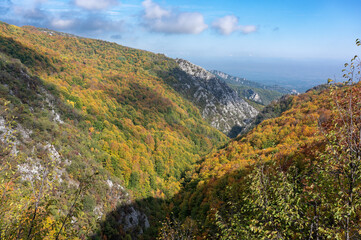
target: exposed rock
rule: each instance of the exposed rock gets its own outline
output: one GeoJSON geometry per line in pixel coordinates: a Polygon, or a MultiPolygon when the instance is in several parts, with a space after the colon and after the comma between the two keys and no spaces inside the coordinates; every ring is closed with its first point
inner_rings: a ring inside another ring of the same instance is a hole
{"type": "Polygon", "coordinates": [[[293,89],[292,91],[291,89],[291,94],[294,95],[299,95],[300,94],[297,90],[293,89]]]}
{"type": "Polygon", "coordinates": [[[180,59],[176,59],[177,63],[178,63],[180,68],[188,74],[195,77],[205,80],[209,80],[216,77],[215,75],[207,71],[203,68],[192,63],[186,60],[180,59]]]}
{"type": "Polygon", "coordinates": [[[179,65],[179,69],[175,69],[175,75],[178,79],[178,83],[172,83],[173,87],[196,105],[200,110],[204,119],[205,118],[214,127],[227,134],[236,126],[242,127],[246,125],[249,120],[257,115],[258,111],[247,103],[244,99],[240,98],[236,92],[232,89],[222,80],[218,78],[213,74],[200,67],[182,59],[175,59],[179,65]]]}
{"type": "Polygon", "coordinates": [[[116,210],[111,212],[107,214],[107,218],[106,222],[109,224],[113,224],[113,228],[114,227],[118,229],[120,228],[124,231],[131,234],[133,237],[133,239],[137,239],[139,235],[143,234],[144,230],[150,227],[149,221],[146,215],[136,208],[138,207],[131,202],[129,202],[129,205],[119,206],[116,210]],[[115,218],[118,222],[113,222],[115,218]]]}
{"type": "Polygon", "coordinates": [[[262,99],[260,98],[259,94],[251,89],[247,89],[246,91],[245,89],[245,96],[248,97],[246,98],[255,102],[262,103],[262,99]]]}
{"type": "Polygon", "coordinates": [[[123,229],[126,230],[137,227],[137,226],[141,225],[145,229],[149,227],[149,222],[145,214],[141,213],[138,209],[137,211],[134,207],[129,207],[125,209],[124,210],[124,211],[120,213],[120,217],[119,221],[123,224],[123,229]]]}
{"type": "Polygon", "coordinates": [[[251,82],[245,79],[247,78],[239,77],[232,76],[226,73],[216,70],[210,70],[211,73],[225,80],[228,80],[230,82],[238,83],[246,85],[250,85],[249,84],[248,82],[251,82]]]}
{"type": "Polygon", "coordinates": [[[45,89],[41,89],[44,95],[46,96],[45,101],[47,102],[48,106],[51,110],[52,117],[54,122],[61,123],[59,124],[64,124],[64,121],[61,120],[60,115],[59,113],[55,111],[55,108],[54,104],[55,100],[54,96],[48,93],[45,89]]]}
{"type": "MultiPolygon", "coordinates": [[[[8,130],[8,127],[6,126],[6,122],[4,118],[1,116],[0,117],[0,134],[6,134],[8,130]]],[[[2,139],[6,136],[2,137],[0,138],[2,139]]]]}

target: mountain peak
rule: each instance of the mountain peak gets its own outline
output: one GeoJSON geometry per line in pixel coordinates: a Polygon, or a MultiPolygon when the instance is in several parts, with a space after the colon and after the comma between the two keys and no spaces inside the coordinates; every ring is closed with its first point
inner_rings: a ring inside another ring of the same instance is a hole
{"type": "Polygon", "coordinates": [[[203,68],[190,62],[186,60],[177,58],[176,61],[181,69],[188,74],[192,76],[200,78],[206,80],[208,80],[212,78],[216,78],[216,76],[203,68]]]}

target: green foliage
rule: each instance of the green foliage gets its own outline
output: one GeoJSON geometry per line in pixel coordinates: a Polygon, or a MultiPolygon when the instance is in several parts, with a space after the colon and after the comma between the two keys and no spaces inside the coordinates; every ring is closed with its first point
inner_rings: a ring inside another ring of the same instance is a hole
{"type": "Polygon", "coordinates": [[[220,230],[219,236],[223,239],[238,239],[242,236],[249,236],[245,239],[305,239],[307,236],[307,220],[303,219],[303,205],[300,203],[302,190],[295,180],[300,178],[298,171],[293,165],[286,173],[274,166],[268,166],[263,163],[255,166],[253,171],[247,177],[243,192],[229,202],[225,212],[216,214],[216,222],[220,230]]]}
{"type": "Polygon", "coordinates": [[[89,212],[93,211],[96,204],[96,202],[93,196],[86,195],[86,197],[85,195],[82,202],[84,211],[88,211],[89,212]]]}
{"type": "MultiPolygon", "coordinates": [[[[16,147],[22,162],[32,155],[34,146],[51,146],[51,152],[57,152],[60,159],[44,180],[49,186],[46,193],[32,195],[30,189],[31,184],[26,184],[15,174],[17,181],[14,186],[14,196],[10,198],[8,203],[18,202],[22,207],[31,202],[26,212],[28,219],[26,232],[33,228],[31,235],[45,238],[74,239],[92,235],[98,225],[98,220],[104,220],[105,213],[115,209],[117,205],[128,201],[132,198],[156,197],[161,199],[172,196],[180,190],[182,173],[191,168],[200,157],[226,141],[226,136],[209,126],[202,118],[197,108],[183,98],[167,84],[171,79],[159,77],[159,72],[171,71],[176,65],[175,61],[164,56],[117,45],[113,43],[76,37],[43,29],[28,27],[21,28],[0,22],[0,91],[1,101],[9,102],[10,115],[16,118],[15,127],[22,131],[14,136],[20,144],[16,147]],[[89,184],[87,180],[96,170],[100,174],[89,184]],[[123,186],[129,187],[132,191],[129,198],[123,186]],[[55,183],[51,176],[56,176],[62,180],[55,183]],[[36,215],[32,211],[35,205],[39,206],[36,215]],[[36,224],[31,223],[31,216],[35,216],[36,224]],[[30,201],[31,195],[37,196],[30,201]]],[[[115,232],[122,237],[126,236],[125,232],[111,228],[120,224],[115,218],[116,225],[107,225],[109,233],[115,232]]],[[[14,205],[13,218],[8,218],[12,225],[22,211],[14,205]]],[[[163,217],[160,206],[154,204],[155,211],[163,217]]],[[[12,167],[11,172],[19,173],[17,167],[12,167]]],[[[48,155],[44,153],[42,159],[46,160],[48,155]]]]}
{"type": "MultiPolygon", "coordinates": [[[[272,90],[254,87],[250,88],[249,86],[239,85],[240,84],[229,83],[229,86],[235,90],[238,94],[241,97],[247,99],[250,97],[248,90],[251,89],[251,90],[259,95],[262,102],[260,105],[263,105],[263,107],[268,105],[273,101],[278,99],[282,97],[285,93],[280,92],[272,90]]],[[[248,101],[255,103],[259,103],[251,100],[248,101]]],[[[260,106],[259,106],[255,108],[260,108],[260,106]]]]}
{"type": "Polygon", "coordinates": [[[191,209],[192,218],[205,227],[202,234],[206,233],[208,238],[223,239],[360,239],[361,200],[360,196],[361,186],[361,158],[360,149],[361,135],[360,72],[361,66],[359,58],[355,56],[344,71],[346,80],[343,84],[333,84],[329,81],[330,86],[313,90],[287,100],[281,110],[281,116],[263,121],[246,135],[231,142],[217,153],[209,156],[192,172],[187,175],[192,176],[184,190],[174,201],[175,206],[173,211],[183,218],[191,214],[187,210],[191,209]],[[210,210],[204,216],[202,208],[205,204],[210,205],[210,210]]]}
{"type": "Polygon", "coordinates": [[[293,96],[291,95],[286,95],[275,101],[265,107],[263,107],[259,114],[255,117],[248,128],[243,130],[241,134],[245,134],[252,129],[258,125],[263,121],[269,119],[275,118],[280,116],[285,111],[289,110],[292,105],[293,96]]]}
{"type": "MultiPolygon", "coordinates": [[[[155,196],[170,191],[168,187],[169,180],[173,179],[171,184],[178,184],[180,173],[189,168],[200,156],[209,152],[213,148],[225,142],[226,136],[213,129],[204,121],[196,108],[186,101],[167,84],[168,79],[158,78],[159,72],[171,71],[176,65],[175,61],[164,56],[117,45],[113,43],[76,37],[54,32],[48,35],[49,30],[41,30],[31,27],[19,28],[1,23],[2,39],[0,45],[6,54],[25,62],[24,58],[35,60],[25,64],[32,73],[40,78],[53,94],[59,96],[60,115],[83,127],[79,132],[81,141],[92,150],[90,154],[107,169],[132,189],[137,197],[155,196]],[[150,184],[150,178],[158,180],[150,184]],[[146,189],[140,189],[136,186],[141,186],[146,189]]],[[[43,132],[51,132],[55,127],[45,116],[34,121],[36,128],[43,132]]],[[[27,100],[30,93],[21,98],[27,100]]],[[[25,86],[19,82],[17,86],[25,86]]],[[[39,103],[44,99],[39,99],[39,103]]]]}
{"type": "Polygon", "coordinates": [[[180,240],[178,239],[187,240],[191,240],[196,239],[197,231],[198,231],[197,227],[195,223],[192,219],[188,218],[181,224],[178,220],[174,219],[171,219],[167,217],[162,224],[157,239],[160,240],[180,240]]]}
{"type": "Polygon", "coordinates": [[[17,134],[24,134],[22,129],[18,123],[14,121],[14,108],[10,102],[0,98],[0,119],[5,121],[3,122],[5,131],[0,133],[0,193],[1,197],[0,214],[0,233],[1,239],[73,239],[86,236],[90,233],[95,226],[97,222],[86,219],[93,215],[92,208],[94,208],[95,202],[94,198],[89,198],[89,193],[83,200],[83,194],[90,186],[99,181],[88,174],[89,168],[83,172],[84,177],[80,176],[72,180],[74,182],[79,180],[79,189],[74,189],[67,185],[65,186],[61,184],[64,172],[59,168],[62,163],[58,156],[54,153],[55,149],[53,145],[47,144],[42,140],[38,142],[30,142],[31,151],[27,151],[25,143],[29,143],[29,139],[22,139],[21,143],[17,134]],[[77,219],[77,223],[66,227],[71,218],[77,219]],[[85,216],[84,211],[91,211],[90,216],[85,216]],[[83,205],[79,205],[82,201],[83,205]]]}

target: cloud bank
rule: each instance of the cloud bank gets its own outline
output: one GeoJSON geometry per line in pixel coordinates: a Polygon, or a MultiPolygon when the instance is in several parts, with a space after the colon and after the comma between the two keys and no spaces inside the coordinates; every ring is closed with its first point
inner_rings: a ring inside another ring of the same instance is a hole
{"type": "Polygon", "coordinates": [[[116,5],[118,4],[117,0],[75,0],[75,5],[81,8],[88,10],[103,10],[116,5]]]}
{"type": "MultiPolygon", "coordinates": [[[[114,39],[119,39],[132,25],[132,32],[138,31],[139,23],[149,31],[154,33],[175,34],[199,34],[205,31],[208,27],[204,19],[204,15],[198,12],[181,11],[173,8],[166,8],[151,0],[142,0],[141,6],[135,6],[140,9],[138,14],[124,16],[133,19],[129,21],[121,17],[119,8],[120,0],[78,0],[60,1],[55,5],[56,7],[48,9],[51,5],[51,1],[45,0],[20,0],[15,3],[11,0],[0,0],[0,19],[9,23],[20,26],[25,25],[32,25],[38,27],[44,27],[90,37],[105,35],[114,39]],[[22,1],[28,1],[29,4],[22,4],[22,1]]],[[[235,32],[246,34],[257,31],[256,25],[243,25],[239,24],[239,19],[233,15],[229,15],[216,19],[210,26],[221,35],[229,35],[235,32]]]]}
{"type": "Polygon", "coordinates": [[[76,34],[84,34],[93,36],[99,34],[119,33],[124,31],[124,22],[121,20],[113,21],[115,20],[109,20],[106,16],[95,14],[90,14],[80,17],[74,18],[70,18],[72,17],[66,15],[60,18],[55,18],[51,20],[49,24],[55,29],[59,30],[66,31],[76,34]]]}
{"type": "Polygon", "coordinates": [[[47,0],[34,0],[29,5],[21,4],[15,4],[10,0],[6,0],[3,2],[0,1],[0,14],[3,13],[0,19],[12,24],[20,26],[25,25],[32,25],[38,27],[50,28],[55,30],[64,31],[75,34],[79,34],[91,37],[96,37],[100,35],[114,34],[118,34],[124,31],[125,27],[125,24],[123,20],[113,19],[107,14],[106,8],[109,8],[118,4],[118,0],[105,0],[101,1],[89,0],[76,0],[60,5],[65,11],[47,11],[43,4],[47,4],[47,0]]]}
{"type": "Polygon", "coordinates": [[[142,2],[144,9],[143,18],[144,24],[150,31],[171,34],[198,34],[202,32],[209,27],[205,24],[203,15],[197,12],[177,12],[170,10],[165,9],[156,3],[151,0],[146,0],[142,2]]]}
{"type": "Polygon", "coordinates": [[[248,34],[257,31],[257,27],[254,25],[240,25],[237,17],[233,15],[228,15],[221,18],[217,19],[212,23],[212,27],[219,33],[223,35],[229,35],[233,33],[234,32],[241,32],[245,34],[248,34]]]}

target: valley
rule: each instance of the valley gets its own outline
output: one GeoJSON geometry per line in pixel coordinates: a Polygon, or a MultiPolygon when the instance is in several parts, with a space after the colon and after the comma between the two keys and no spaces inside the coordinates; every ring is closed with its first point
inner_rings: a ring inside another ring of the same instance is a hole
{"type": "Polygon", "coordinates": [[[327,239],[348,239],[359,238],[361,173],[360,150],[361,143],[360,98],[360,60],[356,55],[349,65],[345,65],[346,82],[338,85],[332,81],[301,94],[294,90],[277,86],[269,86],[232,76],[217,70],[208,71],[184,59],[173,59],[164,55],[136,49],[105,41],[81,37],[47,29],[29,26],[18,27],[0,21],[0,239],[327,239]]]}

